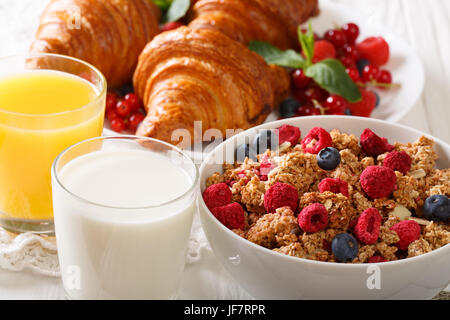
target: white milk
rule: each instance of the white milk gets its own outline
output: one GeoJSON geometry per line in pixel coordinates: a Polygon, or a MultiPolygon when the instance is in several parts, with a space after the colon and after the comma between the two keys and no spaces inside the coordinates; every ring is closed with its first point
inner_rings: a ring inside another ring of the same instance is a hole
{"type": "Polygon", "coordinates": [[[192,195],[187,195],[181,199],[160,207],[158,205],[169,202],[185,194],[190,188],[193,182],[183,170],[161,155],[152,152],[135,150],[125,151],[98,151],[84,155],[71,161],[63,167],[58,176],[61,183],[71,194],[65,190],[57,183],[53,182],[53,199],[56,235],[64,287],[69,297],[73,299],[170,299],[175,297],[184,267],[185,256],[194,212],[194,199],[192,195]]]}

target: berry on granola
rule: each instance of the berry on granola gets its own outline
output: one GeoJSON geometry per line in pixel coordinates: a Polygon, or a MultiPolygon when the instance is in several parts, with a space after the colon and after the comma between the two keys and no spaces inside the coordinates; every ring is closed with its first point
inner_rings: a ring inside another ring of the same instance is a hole
{"type": "Polygon", "coordinates": [[[276,252],[299,258],[328,262],[353,263],[369,263],[386,262],[418,256],[450,244],[450,199],[450,168],[437,169],[435,165],[437,156],[433,149],[434,141],[422,136],[414,142],[388,144],[387,139],[366,128],[360,138],[334,129],[329,132],[322,128],[314,127],[300,143],[300,131],[289,125],[276,129],[281,147],[271,150],[265,150],[250,158],[240,159],[233,164],[224,164],[222,173],[216,172],[207,178],[204,200],[218,220],[241,237],[276,252]],[[335,149],[341,160],[335,168],[320,166],[318,153],[325,148],[335,149]]]}

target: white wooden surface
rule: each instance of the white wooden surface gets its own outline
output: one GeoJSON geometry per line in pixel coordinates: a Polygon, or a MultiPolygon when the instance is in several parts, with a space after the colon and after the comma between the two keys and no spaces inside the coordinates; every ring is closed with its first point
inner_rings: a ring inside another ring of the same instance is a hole
{"type": "MultiPolygon", "coordinates": [[[[369,18],[370,24],[386,27],[409,42],[416,51],[424,64],[426,76],[424,93],[414,109],[400,122],[433,135],[450,143],[450,42],[450,0],[328,0],[358,8],[369,18]]],[[[0,56],[26,52],[38,22],[38,17],[48,0],[0,0],[0,56]]],[[[205,299],[250,298],[227,275],[212,255],[207,255],[200,263],[187,267],[185,280],[179,298],[205,299]],[[217,286],[211,281],[215,278],[221,278],[226,285],[217,290],[217,286]]],[[[0,299],[63,299],[63,293],[60,280],[34,275],[27,272],[16,273],[0,270],[0,299]]]]}

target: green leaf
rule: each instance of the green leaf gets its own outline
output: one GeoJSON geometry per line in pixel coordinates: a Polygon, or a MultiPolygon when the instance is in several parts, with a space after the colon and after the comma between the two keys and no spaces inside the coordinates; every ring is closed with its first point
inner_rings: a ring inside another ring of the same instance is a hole
{"type": "Polygon", "coordinates": [[[353,82],[346,72],[344,67],[341,62],[335,59],[325,59],[306,68],[305,75],[311,78],[321,87],[330,93],[339,95],[352,103],[360,101],[362,97],[357,85],[353,82]]]}
{"type": "Polygon", "coordinates": [[[169,8],[172,2],[172,0],[152,0],[154,4],[156,4],[160,9],[164,11],[165,10],[169,8]]]}
{"type": "Polygon", "coordinates": [[[284,51],[279,49],[271,44],[261,41],[251,41],[249,44],[249,49],[257,53],[263,57],[267,63],[285,67],[296,68],[303,68],[305,64],[305,60],[300,54],[293,50],[288,50],[284,51]]]}
{"type": "Polygon", "coordinates": [[[185,16],[190,6],[190,0],[173,0],[173,1],[169,8],[167,12],[166,18],[166,22],[169,22],[176,21],[185,16]]]}
{"type": "Polygon", "coordinates": [[[298,35],[302,50],[306,58],[306,65],[308,66],[312,64],[312,59],[314,55],[314,42],[315,44],[313,29],[312,31],[312,26],[311,22],[309,22],[308,29],[306,33],[303,33],[300,26],[298,28],[298,35]]]}

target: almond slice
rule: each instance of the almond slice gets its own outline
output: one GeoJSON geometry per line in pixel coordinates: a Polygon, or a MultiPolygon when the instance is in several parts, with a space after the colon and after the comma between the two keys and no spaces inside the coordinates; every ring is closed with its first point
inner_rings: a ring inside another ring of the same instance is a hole
{"type": "Polygon", "coordinates": [[[426,171],[425,173],[424,169],[418,169],[416,170],[415,170],[411,172],[410,173],[411,176],[417,179],[421,178],[426,176],[426,171]]]}
{"type": "Polygon", "coordinates": [[[287,141],[283,143],[279,146],[279,151],[280,153],[286,151],[290,146],[291,148],[291,143],[288,141],[287,141]]]}
{"type": "Polygon", "coordinates": [[[331,199],[327,199],[324,204],[325,208],[328,210],[331,208],[333,203],[331,199]]]}
{"type": "Polygon", "coordinates": [[[426,226],[430,224],[431,222],[427,220],[420,218],[414,217],[410,217],[409,220],[411,220],[416,221],[419,225],[423,225],[426,226]]]}
{"type": "Polygon", "coordinates": [[[389,214],[396,216],[401,220],[408,220],[412,215],[412,213],[404,206],[400,204],[396,203],[395,209],[389,214]]]}

